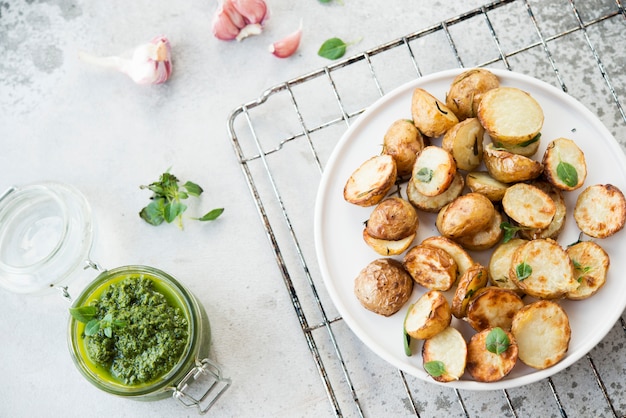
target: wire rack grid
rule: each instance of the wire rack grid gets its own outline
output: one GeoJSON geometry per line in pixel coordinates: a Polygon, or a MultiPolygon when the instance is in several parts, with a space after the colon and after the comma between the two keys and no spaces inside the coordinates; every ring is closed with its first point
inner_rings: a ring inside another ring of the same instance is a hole
{"type": "Polygon", "coordinates": [[[258,98],[235,109],[228,120],[229,135],[305,338],[315,363],[332,412],[335,416],[440,416],[565,416],[626,417],[626,390],[623,379],[626,372],[626,323],[624,314],[603,341],[582,359],[564,371],[543,381],[520,388],[480,393],[444,388],[423,382],[378,359],[353,336],[336,310],[323,285],[313,246],[313,210],[317,189],[325,163],[338,140],[351,124],[370,104],[394,88],[423,75],[455,67],[485,67],[502,68],[528,74],[552,84],[578,99],[600,118],[626,150],[626,116],[623,103],[626,95],[626,39],[626,14],[620,0],[556,1],[503,0],[495,1],[283,83],[265,91],[258,98]],[[510,27],[522,28],[511,35],[510,27]]]}

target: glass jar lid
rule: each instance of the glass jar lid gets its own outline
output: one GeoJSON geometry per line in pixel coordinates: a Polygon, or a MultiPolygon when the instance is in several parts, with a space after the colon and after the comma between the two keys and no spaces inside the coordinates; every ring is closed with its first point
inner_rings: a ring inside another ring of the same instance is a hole
{"type": "Polygon", "coordinates": [[[0,286],[13,292],[35,294],[61,287],[73,279],[82,264],[88,261],[94,233],[90,206],[84,196],[74,187],[64,184],[50,182],[11,188],[0,196],[0,286]]]}

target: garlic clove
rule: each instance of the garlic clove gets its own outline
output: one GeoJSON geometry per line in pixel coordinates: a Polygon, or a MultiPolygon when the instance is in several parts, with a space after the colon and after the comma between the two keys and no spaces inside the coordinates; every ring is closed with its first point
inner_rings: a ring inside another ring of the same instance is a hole
{"type": "Polygon", "coordinates": [[[149,43],[140,45],[134,49],[130,59],[115,56],[105,57],[98,57],[87,54],[83,52],[79,52],[79,58],[84,61],[92,64],[115,69],[126,74],[135,82],[139,84],[158,84],[163,83],[168,80],[172,72],[171,51],[171,46],[169,40],[164,36],[157,36],[149,43]]]}
{"type": "Polygon", "coordinates": [[[234,40],[237,36],[244,25],[245,27],[245,22],[243,22],[243,17],[234,10],[229,0],[226,0],[218,9],[213,17],[212,26],[212,31],[215,37],[221,40],[234,40]],[[233,20],[230,14],[233,14],[236,21],[242,23],[240,28],[233,20]]]}
{"type": "Polygon", "coordinates": [[[301,40],[302,34],[302,22],[300,22],[300,26],[298,30],[290,34],[284,38],[276,42],[269,46],[269,51],[274,55],[279,58],[286,58],[294,54],[298,48],[301,40]]]}
{"type": "Polygon", "coordinates": [[[241,29],[241,30],[237,36],[236,37],[236,41],[240,41],[249,36],[256,35],[258,35],[262,33],[262,28],[261,24],[250,24],[241,29]]]}
{"type": "Polygon", "coordinates": [[[266,2],[263,0],[230,0],[233,6],[244,18],[247,23],[252,24],[261,24],[265,21],[268,16],[268,8],[266,2]]]}

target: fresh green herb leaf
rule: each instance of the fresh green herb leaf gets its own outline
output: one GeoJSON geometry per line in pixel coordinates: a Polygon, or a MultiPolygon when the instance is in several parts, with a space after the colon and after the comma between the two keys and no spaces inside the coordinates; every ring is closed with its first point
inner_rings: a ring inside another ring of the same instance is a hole
{"type": "MultiPolygon", "coordinates": [[[[191,196],[198,197],[203,193],[203,189],[199,185],[192,181],[188,181],[179,186],[179,179],[167,171],[160,176],[159,180],[146,186],[142,185],[139,189],[147,189],[153,192],[150,203],[139,212],[139,216],[148,223],[155,226],[159,225],[164,222],[170,223],[177,221],[179,228],[183,229],[183,213],[187,210],[188,206],[181,202],[191,196]]],[[[212,210],[200,218],[192,218],[201,221],[215,220],[223,211],[222,208],[212,210]]]]}
{"type": "Polygon", "coordinates": [[[345,54],[348,44],[339,38],[334,37],[327,40],[323,43],[318,51],[318,55],[331,60],[335,60],[341,58],[345,54]]]}
{"type": "Polygon", "coordinates": [[[510,342],[507,334],[499,327],[494,327],[488,334],[486,338],[486,346],[487,350],[498,355],[502,354],[504,352],[509,348],[510,342]]]}
{"type": "Polygon", "coordinates": [[[578,182],[578,175],[576,170],[574,166],[569,163],[562,161],[561,160],[557,166],[557,175],[560,180],[564,182],[567,186],[572,187],[576,186],[578,182]]]}
{"type": "Polygon", "coordinates": [[[412,356],[412,351],[410,346],[411,338],[409,334],[407,333],[405,325],[407,318],[412,310],[413,306],[413,305],[414,304],[410,305],[405,315],[405,317],[403,323],[403,337],[404,349],[405,355],[409,357],[412,356]]]}
{"type": "Polygon", "coordinates": [[[593,267],[589,266],[582,266],[578,261],[574,260],[572,260],[574,267],[576,270],[584,274],[585,274],[591,271],[593,267]]]}
{"type": "Polygon", "coordinates": [[[90,336],[97,334],[100,328],[100,321],[99,321],[95,319],[90,320],[85,326],[85,335],[90,336]]]}
{"type": "Polygon", "coordinates": [[[83,307],[71,308],[69,309],[71,316],[75,319],[80,322],[86,323],[92,320],[96,316],[97,312],[97,308],[93,306],[81,306],[83,307]]]}
{"type": "Polygon", "coordinates": [[[218,208],[212,210],[201,217],[196,219],[200,221],[212,221],[216,219],[224,212],[224,208],[218,208]]]}
{"type": "Polygon", "coordinates": [[[542,133],[538,133],[538,134],[529,140],[526,141],[519,144],[518,146],[521,147],[525,147],[530,145],[540,140],[541,134],[542,133]]]}
{"type": "Polygon", "coordinates": [[[434,360],[436,361],[431,361],[424,363],[424,367],[427,373],[434,377],[438,377],[444,374],[445,372],[445,366],[443,362],[442,361],[434,360]]]}
{"type": "Polygon", "coordinates": [[[419,181],[425,183],[429,183],[432,179],[434,173],[432,169],[425,167],[423,167],[416,172],[414,177],[419,181]]]}
{"type": "Polygon", "coordinates": [[[524,227],[511,225],[509,222],[501,222],[500,227],[503,231],[503,243],[505,243],[511,240],[519,230],[527,229],[524,227]]]}
{"type": "Polygon", "coordinates": [[[529,277],[532,273],[532,267],[524,262],[521,262],[516,268],[516,274],[519,281],[522,281],[529,277]]]}

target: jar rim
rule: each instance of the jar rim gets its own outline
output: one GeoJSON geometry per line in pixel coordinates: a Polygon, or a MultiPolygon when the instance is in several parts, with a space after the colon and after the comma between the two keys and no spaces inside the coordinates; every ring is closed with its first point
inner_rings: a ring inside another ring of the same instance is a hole
{"type": "Polygon", "coordinates": [[[91,383],[100,389],[115,395],[129,397],[139,397],[165,391],[172,390],[183,376],[196,364],[196,353],[202,343],[201,337],[202,331],[201,317],[194,297],[185,287],[170,275],[158,269],[149,266],[135,265],[114,268],[103,272],[85,288],[73,304],[73,307],[82,306],[92,295],[100,293],[104,289],[130,275],[146,275],[154,281],[158,281],[165,285],[168,291],[181,302],[179,306],[183,308],[183,313],[188,323],[188,335],[186,344],[178,360],[168,372],[146,383],[137,385],[126,385],[121,382],[103,378],[102,376],[95,372],[93,364],[80,349],[80,343],[79,322],[70,316],[68,326],[68,342],[71,355],[74,362],[80,373],[91,383]]]}

